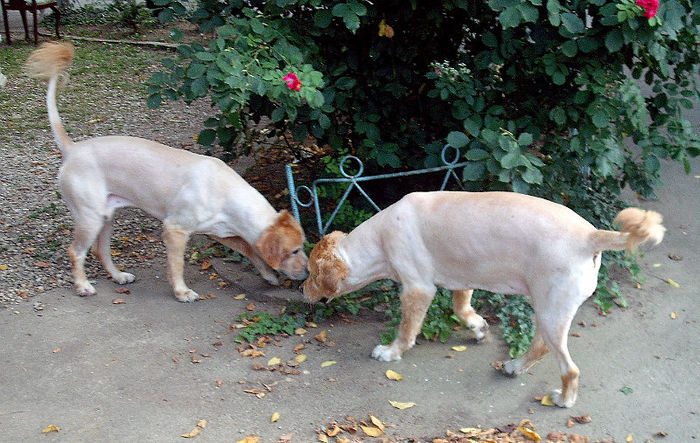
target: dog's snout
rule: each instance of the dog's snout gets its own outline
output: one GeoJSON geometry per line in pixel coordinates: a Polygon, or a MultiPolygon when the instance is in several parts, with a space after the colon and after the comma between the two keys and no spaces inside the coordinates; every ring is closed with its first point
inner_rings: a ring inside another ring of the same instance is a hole
{"type": "Polygon", "coordinates": [[[319,298],[319,302],[325,304],[327,304],[330,300],[328,298],[324,297],[320,299],[319,298]]]}

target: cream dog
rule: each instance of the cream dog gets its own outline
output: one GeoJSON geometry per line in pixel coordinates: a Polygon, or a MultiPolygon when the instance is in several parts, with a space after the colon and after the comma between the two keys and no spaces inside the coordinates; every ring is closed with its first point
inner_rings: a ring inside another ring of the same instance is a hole
{"type": "Polygon", "coordinates": [[[79,295],[90,295],[96,292],[85,275],[84,262],[88,250],[95,241],[95,253],[113,279],[121,285],[135,280],[134,275],[118,270],[112,261],[109,246],[114,211],[120,207],[134,206],[163,221],[163,237],[167,250],[169,279],[176,298],[183,302],[195,301],[199,295],[185,285],[183,277],[184,255],[189,236],[193,233],[202,233],[246,255],[260,272],[263,278],[272,284],[278,284],[274,269],[295,280],[307,277],[307,258],[303,251],[304,235],[299,223],[286,211],[276,212],[266,199],[224,163],[217,159],[173,148],[151,141],[134,137],[114,136],[100,137],[74,142],[67,135],[57,111],[56,100],[57,83],[73,59],[74,51],[70,44],[53,42],[43,45],[28,58],[27,66],[29,75],[48,81],[47,104],[49,119],[55,140],[63,156],[63,162],[59,174],[60,189],[74,220],[74,240],[69,249],[75,286],[79,295]]]}
{"type": "Polygon", "coordinates": [[[360,225],[349,234],[334,232],[324,237],[311,252],[309,263],[310,276],[303,284],[304,293],[312,302],[341,295],[358,289],[373,281],[388,278],[402,283],[401,304],[402,316],[397,339],[389,346],[378,345],[372,352],[373,357],[382,361],[398,360],[405,351],[413,346],[438,285],[454,291],[454,310],[480,340],[485,335],[487,324],[470,305],[472,289],[482,289],[500,293],[530,295],[535,314],[536,333],[530,349],[523,356],[505,363],[504,372],[512,376],[525,372],[550,350],[554,352],[561,368],[562,388],[552,394],[553,401],[561,407],[571,407],[576,400],[579,372],[567,350],[567,334],[577,309],[595,291],[602,250],[633,250],[642,242],[661,242],[665,231],[659,213],[633,208],[624,209],[616,218],[622,232],[598,230],[577,214],[564,206],[531,196],[504,192],[429,192],[410,194],[360,225]]]}

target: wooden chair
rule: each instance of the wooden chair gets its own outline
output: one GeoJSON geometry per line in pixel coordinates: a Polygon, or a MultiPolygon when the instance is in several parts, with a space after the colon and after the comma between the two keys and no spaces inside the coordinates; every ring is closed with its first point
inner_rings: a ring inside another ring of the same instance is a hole
{"type": "Polygon", "coordinates": [[[60,35],[59,31],[60,25],[60,8],[57,0],[0,0],[2,6],[2,10],[6,36],[8,44],[11,44],[11,38],[7,10],[16,10],[20,12],[24,28],[26,40],[30,40],[29,36],[26,12],[29,11],[33,14],[33,19],[34,44],[38,44],[38,11],[48,8],[52,9],[55,14],[55,25],[56,35],[60,40],[60,35]]]}

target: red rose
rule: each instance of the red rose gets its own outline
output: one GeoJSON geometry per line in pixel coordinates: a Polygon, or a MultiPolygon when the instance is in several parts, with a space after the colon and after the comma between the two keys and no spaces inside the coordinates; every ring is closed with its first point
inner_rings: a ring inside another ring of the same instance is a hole
{"type": "Polygon", "coordinates": [[[300,91],[302,85],[298,78],[296,74],[289,72],[283,79],[287,84],[288,89],[293,89],[296,91],[300,91]]]}
{"type": "Polygon", "coordinates": [[[650,19],[656,16],[659,6],[659,0],[636,0],[636,4],[644,9],[644,16],[650,19]]]}

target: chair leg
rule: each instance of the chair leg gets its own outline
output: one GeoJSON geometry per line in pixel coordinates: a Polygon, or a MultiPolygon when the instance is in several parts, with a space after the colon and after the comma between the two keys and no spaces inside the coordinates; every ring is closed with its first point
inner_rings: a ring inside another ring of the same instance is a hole
{"type": "Polygon", "coordinates": [[[26,11],[24,10],[20,10],[20,12],[24,28],[25,34],[25,40],[29,41],[28,23],[27,22],[26,11]]]}
{"type": "Polygon", "coordinates": [[[56,7],[52,7],[50,8],[54,11],[55,17],[55,30],[57,39],[60,39],[60,16],[61,18],[60,8],[56,7]]]}
{"type": "Polygon", "coordinates": [[[3,4],[2,9],[3,17],[3,21],[4,25],[6,38],[7,40],[7,44],[10,45],[11,43],[11,38],[9,26],[8,21],[8,16],[7,11],[3,4]]]}
{"type": "Polygon", "coordinates": [[[37,10],[33,10],[32,12],[33,16],[33,24],[34,44],[37,45],[38,43],[38,20],[37,16],[38,12],[37,10]]]}

